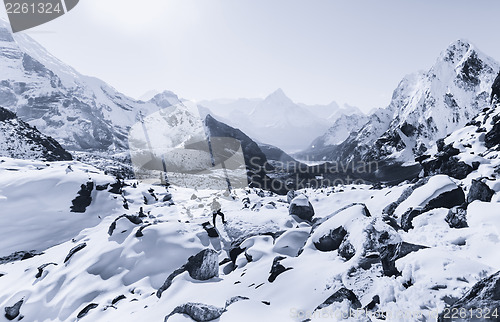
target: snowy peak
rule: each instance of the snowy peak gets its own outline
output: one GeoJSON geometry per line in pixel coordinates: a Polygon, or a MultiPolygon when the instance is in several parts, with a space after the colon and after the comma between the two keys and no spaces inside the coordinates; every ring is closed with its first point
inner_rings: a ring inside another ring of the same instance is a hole
{"type": "Polygon", "coordinates": [[[156,95],[149,101],[149,102],[153,103],[162,108],[164,108],[177,104],[181,103],[181,102],[177,95],[170,91],[166,90],[156,95]]]}
{"type": "Polygon", "coordinates": [[[265,103],[275,105],[281,105],[294,104],[292,100],[287,96],[281,88],[280,88],[275,91],[266,97],[264,101],[265,103]]]}
{"type": "Polygon", "coordinates": [[[473,45],[467,40],[464,39],[460,39],[450,44],[446,50],[442,52],[442,53],[438,59],[438,61],[444,61],[456,65],[464,59],[464,57],[469,56],[475,49],[473,45]]]}

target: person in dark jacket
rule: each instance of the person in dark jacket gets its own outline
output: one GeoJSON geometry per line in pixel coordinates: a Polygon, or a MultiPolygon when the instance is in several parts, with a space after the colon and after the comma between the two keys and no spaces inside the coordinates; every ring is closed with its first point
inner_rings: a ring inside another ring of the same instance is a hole
{"type": "Polygon", "coordinates": [[[213,201],[211,205],[211,207],[213,218],[213,225],[215,228],[216,224],[216,219],[217,215],[221,216],[222,220],[223,225],[224,224],[226,223],[224,214],[222,213],[221,209],[221,205],[217,200],[217,196],[213,201]]]}

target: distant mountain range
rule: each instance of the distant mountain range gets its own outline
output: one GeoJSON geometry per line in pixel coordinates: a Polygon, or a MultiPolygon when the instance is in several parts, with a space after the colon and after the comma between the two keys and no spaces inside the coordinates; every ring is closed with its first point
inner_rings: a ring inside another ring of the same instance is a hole
{"type": "Polygon", "coordinates": [[[426,153],[433,145],[436,140],[463,126],[473,117],[484,109],[490,106],[490,89],[500,69],[500,64],[477,49],[466,40],[458,40],[450,45],[438,58],[435,64],[427,72],[418,72],[405,77],[394,91],[391,103],[387,108],[377,110],[368,117],[366,123],[359,127],[363,120],[358,117],[340,119],[345,123],[354,124],[353,128],[360,127],[352,132],[344,142],[335,141],[336,135],[330,136],[329,133],[341,132],[343,124],[336,124],[323,136],[315,140],[315,146],[297,155],[304,159],[329,161],[376,160],[391,160],[395,162],[413,162],[414,158],[426,153]]]}
{"type": "Polygon", "coordinates": [[[211,113],[226,123],[241,130],[260,143],[273,145],[289,153],[297,152],[308,148],[313,140],[327,131],[339,118],[352,115],[364,115],[358,108],[346,105],[342,108],[335,102],[325,105],[308,105],[293,102],[282,90],[278,89],[263,99],[246,99],[202,101],[199,104],[209,109],[211,113]]]}

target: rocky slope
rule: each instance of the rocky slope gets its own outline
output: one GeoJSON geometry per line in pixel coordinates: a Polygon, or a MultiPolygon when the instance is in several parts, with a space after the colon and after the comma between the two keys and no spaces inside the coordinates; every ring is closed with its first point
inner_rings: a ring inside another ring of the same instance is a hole
{"type": "Polygon", "coordinates": [[[28,159],[54,161],[72,160],[72,155],[62,148],[59,143],[52,138],[40,133],[37,129],[18,119],[14,113],[4,108],[0,107],[0,156],[5,157],[10,157],[22,159],[28,159]]]}

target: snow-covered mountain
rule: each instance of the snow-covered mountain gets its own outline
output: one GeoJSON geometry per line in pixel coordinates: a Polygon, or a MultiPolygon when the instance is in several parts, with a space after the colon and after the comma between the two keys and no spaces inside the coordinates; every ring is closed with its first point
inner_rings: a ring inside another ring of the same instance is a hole
{"type": "Polygon", "coordinates": [[[283,90],[279,89],[262,99],[248,99],[203,101],[199,104],[207,107],[213,114],[226,123],[243,131],[252,138],[261,143],[274,145],[288,153],[296,152],[309,146],[312,141],[327,130],[335,120],[343,115],[348,115],[361,113],[357,108],[349,106],[340,107],[334,102],[328,105],[313,105],[297,104],[287,97],[283,90]]]}
{"type": "Polygon", "coordinates": [[[56,140],[41,133],[37,129],[18,119],[14,113],[4,108],[0,107],[0,156],[22,159],[57,161],[72,160],[71,154],[64,150],[56,140]]]}
{"type": "MultiPolygon", "coordinates": [[[[19,118],[38,128],[42,132],[55,138],[66,148],[77,150],[121,150],[127,147],[127,132],[129,127],[137,121],[139,112],[149,114],[159,109],[155,103],[138,101],[123,95],[99,79],[82,75],[53,56],[27,35],[20,33],[13,35],[8,24],[0,19],[0,83],[0,105],[16,112],[19,118]]],[[[175,97],[169,94],[169,100],[158,96],[157,100],[163,104],[175,97]]]]}
{"type": "Polygon", "coordinates": [[[390,159],[404,162],[412,160],[426,151],[436,139],[443,137],[464,125],[471,118],[489,105],[491,86],[500,68],[500,64],[477,49],[466,40],[458,40],[450,45],[439,57],[434,65],[427,72],[419,72],[405,77],[394,91],[391,103],[387,108],[376,110],[369,118],[369,120],[359,131],[352,133],[342,144],[310,153],[310,159],[345,160],[375,160],[390,159]]]}

